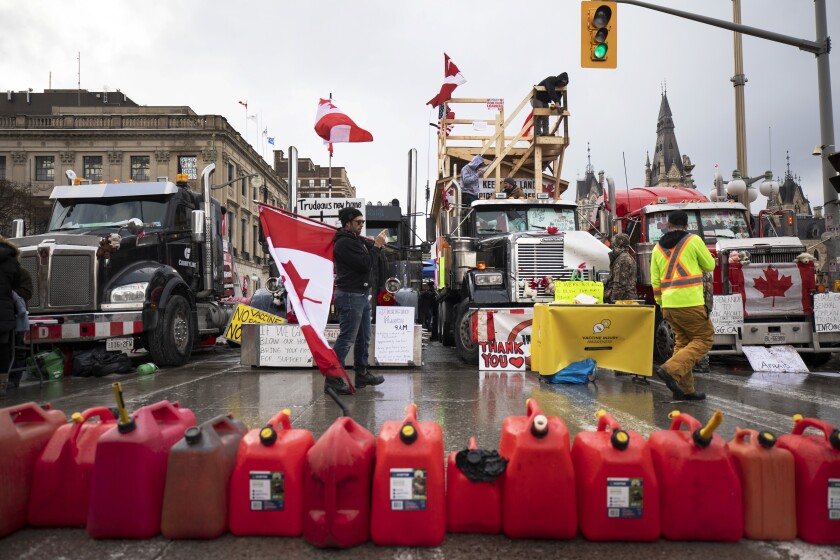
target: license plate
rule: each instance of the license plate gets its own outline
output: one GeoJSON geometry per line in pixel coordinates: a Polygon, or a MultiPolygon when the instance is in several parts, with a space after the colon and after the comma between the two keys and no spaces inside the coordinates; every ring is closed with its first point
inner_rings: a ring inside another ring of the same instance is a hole
{"type": "Polygon", "coordinates": [[[785,334],[777,333],[770,333],[765,335],[765,344],[782,344],[786,342],[786,338],[785,334]]]}
{"type": "Polygon", "coordinates": [[[106,341],[106,351],[132,351],[134,348],[134,338],[111,338],[106,341]]]}

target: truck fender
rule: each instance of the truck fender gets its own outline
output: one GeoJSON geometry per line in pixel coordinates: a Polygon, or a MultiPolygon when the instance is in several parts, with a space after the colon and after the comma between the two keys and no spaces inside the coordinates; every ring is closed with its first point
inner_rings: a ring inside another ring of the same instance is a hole
{"type": "Polygon", "coordinates": [[[194,295],[186,284],[176,272],[175,278],[171,276],[163,287],[158,303],[158,309],[165,309],[167,304],[173,295],[181,295],[185,297],[190,304],[191,308],[195,309],[195,300],[194,295]]]}

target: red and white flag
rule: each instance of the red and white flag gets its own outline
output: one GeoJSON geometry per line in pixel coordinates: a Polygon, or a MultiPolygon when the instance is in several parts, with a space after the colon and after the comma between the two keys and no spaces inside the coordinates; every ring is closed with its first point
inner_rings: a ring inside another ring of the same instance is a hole
{"type": "Polygon", "coordinates": [[[434,107],[441,105],[450,99],[455,88],[459,85],[464,84],[466,80],[456,65],[453,63],[448,55],[444,52],[445,60],[445,77],[444,82],[438,94],[426,103],[434,107]]]}
{"type": "Polygon", "coordinates": [[[320,99],[316,118],[315,131],[326,143],[330,144],[330,153],[332,153],[332,143],[361,142],[369,142],[373,140],[372,134],[358,126],[353,120],[334,105],[330,99],[320,99]]]}
{"type": "Polygon", "coordinates": [[[345,370],[324,335],[333,293],[333,272],[334,268],[333,253],[335,228],[310,220],[271,206],[259,204],[260,219],[270,253],[278,267],[290,303],[318,368],[327,377],[344,378],[353,392],[353,386],[345,370]]]}

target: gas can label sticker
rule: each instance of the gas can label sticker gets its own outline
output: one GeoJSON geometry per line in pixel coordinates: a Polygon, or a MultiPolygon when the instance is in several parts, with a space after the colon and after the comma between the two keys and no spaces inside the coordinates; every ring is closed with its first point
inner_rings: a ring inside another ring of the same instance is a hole
{"type": "Polygon", "coordinates": [[[627,519],[643,517],[643,478],[607,478],[607,513],[609,518],[622,518],[627,519]]]}
{"type": "Polygon", "coordinates": [[[840,520],[840,479],[828,479],[828,502],[829,520],[840,520]]]}
{"type": "Polygon", "coordinates": [[[284,510],[284,472],[260,471],[251,471],[249,492],[250,506],[250,511],[280,511],[284,510]]]}
{"type": "Polygon", "coordinates": [[[427,485],[425,469],[401,468],[392,468],[390,472],[390,498],[392,511],[409,511],[426,510],[426,489],[427,485]]]}

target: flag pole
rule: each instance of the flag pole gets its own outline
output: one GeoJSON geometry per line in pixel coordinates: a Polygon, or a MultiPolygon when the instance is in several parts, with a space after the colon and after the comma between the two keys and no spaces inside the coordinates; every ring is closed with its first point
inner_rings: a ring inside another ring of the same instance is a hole
{"type": "MultiPolygon", "coordinates": [[[[332,166],[332,161],[333,151],[332,144],[330,141],[329,146],[329,154],[328,177],[328,198],[332,198],[332,172],[331,174],[332,166]]],[[[332,93],[330,92],[329,98],[332,102],[332,93]]]]}

